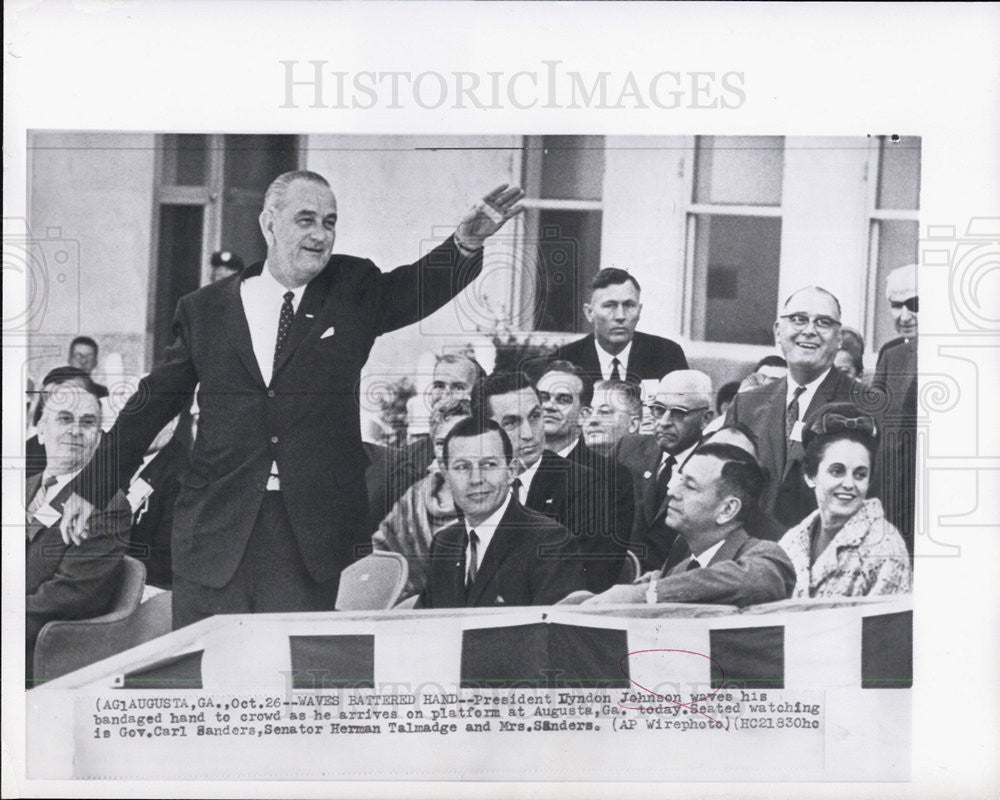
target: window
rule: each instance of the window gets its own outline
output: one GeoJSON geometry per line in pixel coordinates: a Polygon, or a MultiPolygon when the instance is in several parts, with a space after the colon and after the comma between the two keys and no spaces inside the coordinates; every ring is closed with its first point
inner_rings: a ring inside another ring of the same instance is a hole
{"type": "Polygon", "coordinates": [[[521,322],[546,331],[582,332],[586,325],[582,310],[587,285],[599,269],[602,218],[601,203],[604,174],[604,136],[530,136],[524,138],[523,185],[526,193],[523,235],[522,295],[531,310],[521,322]]]}
{"type": "Polygon", "coordinates": [[[781,216],[782,188],[784,168],[784,137],[699,136],[695,140],[694,165],[687,222],[687,277],[685,290],[691,302],[686,302],[685,332],[694,340],[768,345],[773,342],[772,328],[777,308],[782,223],[781,216]]]}
{"type": "Polygon", "coordinates": [[[877,351],[887,342],[897,337],[885,298],[885,282],[889,272],[898,267],[918,262],[919,233],[918,218],[920,182],[921,143],[919,137],[897,136],[879,136],[871,144],[868,174],[875,179],[869,181],[869,250],[868,259],[869,275],[866,338],[869,350],[877,351]]]}
{"type": "Polygon", "coordinates": [[[147,331],[152,350],[147,352],[147,361],[155,364],[172,338],[171,327],[173,312],[180,297],[196,289],[209,279],[209,263],[212,252],[225,248],[239,255],[246,265],[262,260],[267,250],[257,222],[267,186],[278,174],[298,167],[298,139],[293,136],[167,134],[159,137],[157,177],[153,226],[153,265],[147,331]]]}

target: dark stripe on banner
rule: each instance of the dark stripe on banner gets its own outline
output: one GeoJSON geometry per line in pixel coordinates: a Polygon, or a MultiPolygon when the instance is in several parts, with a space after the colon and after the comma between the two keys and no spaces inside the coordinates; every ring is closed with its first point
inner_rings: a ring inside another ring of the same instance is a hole
{"type": "Polygon", "coordinates": [[[203,689],[201,666],[204,649],[164,659],[137,670],[125,674],[122,678],[115,681],[115,688],[132,689],[203,689]]]}
{"type": "Polygon", "coordinates": [[[623,668],[622,659],[628,652],[627,631],[544,623],[468,630],[463,633],[461,671],[461,688],[558,688],[562,689],[629,688],[626,660],[623,668]]]}
{"type": "Polygon", "coordinates": [[[374,635],[318,635],[314,636],[289,636],[293,688],[311,690],[330,688],[374,689],[374,635]]]}
{"type": "Polygon", "coordinates": [[[862,688],[911,688],[913,683],[912,638],[912,610],[890,614],[864,617],[862,621],[861,663],[861,674],[862,688]]]}
{"type": "Polygon", "coordinates": [[[736,687],[751,689],[784,689],[784,626],[710,630],[711,683],[712,689],[736,687]]]}

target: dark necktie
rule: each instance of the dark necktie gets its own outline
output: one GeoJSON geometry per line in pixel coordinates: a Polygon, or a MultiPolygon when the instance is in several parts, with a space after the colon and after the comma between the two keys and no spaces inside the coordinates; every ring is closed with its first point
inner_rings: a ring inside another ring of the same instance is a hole
{"type": "Polygon", "coordinates": [[[700,564],[697,559],[692,557],[687,567],[686,566],[686,571],[689,571],[700,568],[700,564]]]}
{"type": "Polygon", "coordinates": [[[805,391],[805,387],[801,386],[797,386],[794,390],[792,400],[788,405],[786,411],[786,457],[791,445],[791,437],[795,423],[798,422],[800,409],[799,402],[800,395],[805,391]]]}
{"type": "Polygon", "coordinates": [[[613,358],[612,362],[612,369],[610,375],[610,379],[614,381],[622,381],[620,370],[619,372],[620,362],[617,358],[613,358]]]}
{"type": "Polygon", "coordinates": [[[523,484],[519,478],[515,478],[511,484],[512,489],[514,493],[514,498],[517,503],[523,505],[521,498],[520,491],[523,484]]]}
{"type": "Polygon", "coordinates": [[[676,459],[673,455],[668,454],[662,463],[656,478],[657,492],[657,508],[661,507],[667,495],[667,491],[676,459]]]}
{"type": "Polygon", "coordinates": [[[283,303],[281,307],[273,360],[272,372],[277,369],[278,362],[288,336],[292,323],[294,315],[294,309],[292,305],[292,300],[295,294],[291,291],[287,291],[283,296],[283,303]]]}
{"type": "Polygon", "coordinates": [[[470,530],[468,534],[468,554],[466,574],[466,591],[468,592],[474,584],[477,575],[478,567],[478,536],[474,530],[470,530]]]}

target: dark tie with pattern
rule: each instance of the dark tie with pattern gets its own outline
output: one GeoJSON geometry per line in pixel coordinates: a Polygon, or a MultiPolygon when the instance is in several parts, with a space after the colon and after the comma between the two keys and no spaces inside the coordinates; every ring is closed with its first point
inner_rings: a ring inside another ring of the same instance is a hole
{"type": "Polygon", "coordinates": [[[612,369],[610,375],[610,379],[614,381],[622,381],[620,370],[619,372],[620,363],[619,359],[613,357],[612,364],[612,369]]]}
{"type": "Polygon", "coordinates": [[[661,507],[667,495],[667,491],[676,459],[673,455],[667,454],[665,460],[662,461],[656,480],[657,486],[657,508],[661,507]]]}
{"type": "Polygon", "coordinates": [[[468,551],[466,577],[466,592],[468,592],[474,584],[478,570],[478,536],[474,530],[470,530],[468,534],[468,551]]]}
{"type": "Polygon", "coordinates": [[[523,484],[519,478],[516,478],[512,481],[511,486],[514,494],[514,498],[517,503],[523,505],[521,494],[521,488],[523,484]]]}
{"type": "Polygon", "coordinates": [[[293,291],[288,291],[283,296],[283,303],[281,307],[272,368],[272,375],[277,366],[291,327],[294,316],[294,309],[292,303],[294,296],[293,291]]]}
{"type": "Polygon", "coordinates": [[[45,503],[50,489],[57,483],[57,477],[50,475],[44,479],[41,486],[36,492],[29,505],[27,511],[29,516],[34,515],[45,503]]]}
{"type": "Polygon", "coordinates": [[[799,419],[800,406],[799,405],[799,397],[805,391],[805,387],[801,386],[797,386],[793,393],[793,397],[786,410],[786,458],[791,445],[791,436],[795,424],[799,419]]]}

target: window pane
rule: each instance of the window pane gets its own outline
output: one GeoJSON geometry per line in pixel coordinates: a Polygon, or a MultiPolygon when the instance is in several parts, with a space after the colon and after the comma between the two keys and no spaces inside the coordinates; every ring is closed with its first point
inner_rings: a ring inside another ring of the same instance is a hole
{"type": "Polygon", "coordinates": [[[526,266],[535,273],[535,329],[550,331],[583,331],[585,327],[582,309],[586,286],[600,267],[601,211],[528,210],[525,220],[526,266]]]}
{"type": "Polygon", "coordinates": [[[883,209],[915,210],[919,208],[921,141],[919,137],[901,137],[895,142],[888,137],[880,137],[880,165],[877,207],[883,209]]]}
{"type": "Polygon", "coordinates": [[[279,174],[298,168],[297,141],[295,136],[268,135],[225,135],[224,187],[220,247],[234,252],[248,265],[264,259],[266,247],[258,222],[266,188],[279,174]]]}
{"type": "Polygon", "coordinates": [[[873,305],[875,310],[874,341],[869,349],[877,351],[882,345],[898,336],[893,323],[885,294],[885,282],[889,272],[898,267],[917,262],[919,225],[914,221],[881,220],[874,223],[878,233],[876,294],[873,305]]]}
{"type": "Polygon", "coordinates": [[[163,136],[163,184],[170,186],[203,186],[207,185],[208,139],[207,135],[168,134],[163,136]]]}
{"type": "Polygon", "coordinates": [[[165,348],[170,344],[173,314],[180,297],[196,290],[200,282],[204,211],[201,205],[160,205],[158,253],[156,267],[156,290],[154,332],[154,363],[159,363],[163,356],[165,348]]]}
{"type": "Polygon", "coordinates": [[[695,259],[692,336],[697,340],[767,345],[773,343],[773,324],[777,310],[781,230],[781,219],[734,216],[698,215],[696,224],[695,259]]]}
{"type": "Polygon", "coordinates": [[[533,136],[525,138],[524,179],[523,186],[528,197],[550,199],[601,200],[604,170],[604,136],[533,136]]]}
{"type": "Polygon", "coordinates": [[[712,204],[751,205],[781,205],[784,155],[784,137],[699,136],[696,145],[694,202],[712,204]]]}

